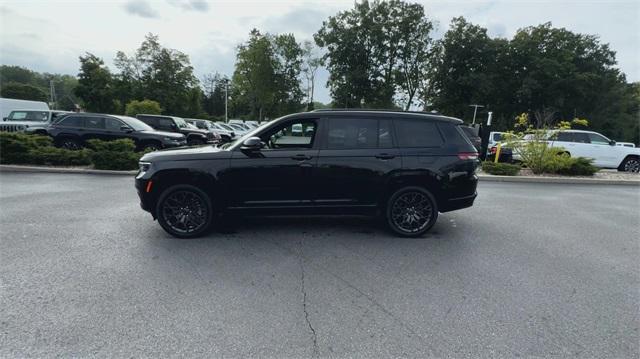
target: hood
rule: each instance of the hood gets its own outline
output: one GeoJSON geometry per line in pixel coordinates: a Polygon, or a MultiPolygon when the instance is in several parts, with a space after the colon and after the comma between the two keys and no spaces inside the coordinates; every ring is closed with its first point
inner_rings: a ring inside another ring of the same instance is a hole
{"type": "Polygon", "coordinates": [[[150,131],[141,131],[139,132],[152,133],[158,135],[160,135],[171,138],[180,139],[184,138],[184,135],[179,133],[170,132],[153,130],[148,130],[150,131]]]}
{"type": "Polygon", "coordinates": [[[213,159],[217,159],[230,158],[231,152],[227,150],[219,148],[212,145],[206,146],[182,147],[174,148],[170,148],[152,152],[146,154],[139,160],[142,161],[150,162],[171,161],[198,160],[213,159]]]}

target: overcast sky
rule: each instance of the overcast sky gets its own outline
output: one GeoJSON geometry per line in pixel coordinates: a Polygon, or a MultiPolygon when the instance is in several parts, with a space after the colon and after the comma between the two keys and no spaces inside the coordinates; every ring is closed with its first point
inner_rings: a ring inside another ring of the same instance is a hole
{"type": "MultiPolygon", "coordinates": [[[[188,53],[199,79],[206,73],[217,71],[231,76],[235,59],[235,47],[247,38],[250,30],[255,27],[264,32],[278,33],[291,32],[300,41],[311,38],[328,16],[352,7],[353,1],[224,1],[178,0],[78,1],[12,1],[0,0],[0,64],[18,65],[42,72],[77,74],[79,66],[78,56],[88,51],[102,57],[113,70],[112,62],[117,50],[132,54],[143,40],[146,33],[158,34],[162,45],[188,53]]],[[[423,4],[427,15],[438,23],[434,38],[441,37],[453,17],[463,16],[472,22],[488,28],[490,36],[512,37],[518,28],[551,21],[555,27],[564,27],[574,32],[596,34],[616,52],[619,65],[629,81],[640,81],[640,0],[622,1],[417,1],[423,4]]],[[[326,103],[331,99],[325,85],[328,74],[323,69],[319,75],[316,99],[326,103]]]]}

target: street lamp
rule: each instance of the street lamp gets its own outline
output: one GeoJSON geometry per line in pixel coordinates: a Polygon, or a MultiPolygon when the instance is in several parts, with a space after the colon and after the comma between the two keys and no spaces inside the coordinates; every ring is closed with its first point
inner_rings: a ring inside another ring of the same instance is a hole
{"type": "Polygon", "coordinates": [[[474,107],[474,111],[473,120],[472,124],[475,124],[477,109],[480,108],[484,108],[484,106],[483,105],[471,104],[473,105],[469,105],[469,107],[474,107]]]}
{"type": "Polygon", "coordinates": [[[228,86],[229,80],[226,78],[223,80],[225,84],[225,123],[229,122],[228,121],[228,86]]]}

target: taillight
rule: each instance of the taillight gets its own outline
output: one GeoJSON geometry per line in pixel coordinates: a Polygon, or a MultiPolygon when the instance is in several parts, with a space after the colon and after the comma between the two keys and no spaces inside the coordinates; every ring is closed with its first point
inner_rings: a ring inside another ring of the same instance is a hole
{"type": "Polygon", "coordinates": [[[494,147],[491,147],[490,152],[491,154],[495,155],[497,151],[497,147],[496,146],[492,146],[494,147]]]}
{"type": "Polygon", "coordinates": [[[458,158],[462,160],[477,160],[478,158],[478,153],[476,152],[462,152],[458,153],[458,158]]]}

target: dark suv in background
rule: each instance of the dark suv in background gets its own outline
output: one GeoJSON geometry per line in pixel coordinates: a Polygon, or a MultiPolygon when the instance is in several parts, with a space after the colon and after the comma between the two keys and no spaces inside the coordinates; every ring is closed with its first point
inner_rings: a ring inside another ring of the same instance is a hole
{"type": "Polygon", "coordinates": [[[194,145],[202,145],[208,143],[215,143],[215,135],[211,132],[199,129],[196,127],[188,124],[183,118],[172,116],[141,114],[135,116],[137,118],[153,128],[162,131],[180,133],[186,136],[187,144],[191,146],[194,145]]]}
{"type": "Polygon", "coordinates": [[[380,111],[316,111],[285,116],[254,132],[253,136],[218,147],[161,151],[147,154],[142,157],[136,185],[143,209],[150,212],[167,232],[177,237],[193,237],[205,233],[220,213],[283,214],[326,213],[341,214],[382,214],[393,231],[402,236],[421,236],[435,224],[439,212],[446,212],[471,206],[476,196],[478,153],[459,128],[462,121],[448,117],[421,113],[380,111]]]}
{"type": "Polygon", "coordinates": [[[47,131],[53,137],[55,145],[69,149],[79,149],[85,145],[86,141],[91,139],[110,140],[128,138],[134,141],[138,150],[153,150],[186,145],[185,135],[168,132],[163,132],[155,130],[141,121],[131,117],[89,113],[73,113],[65,116],[48,127],[47,131]]]}

